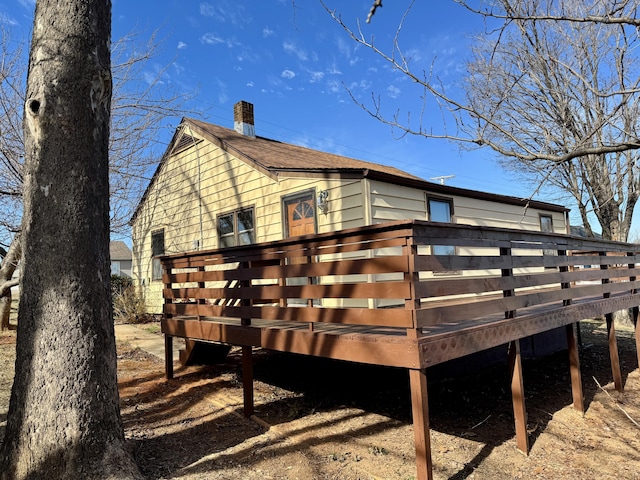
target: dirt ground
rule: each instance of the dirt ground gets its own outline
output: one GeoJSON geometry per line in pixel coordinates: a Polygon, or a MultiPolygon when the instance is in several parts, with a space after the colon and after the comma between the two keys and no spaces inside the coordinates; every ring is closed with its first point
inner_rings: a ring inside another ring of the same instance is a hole
{"type": "MultiPolygon", "coordinates": [[[[118,347],[122,415],[130,448],[147,479],[413,479],[416,475],[407,375],[405,371],[255,351],[255,377],[256,417],[252,420],[243,419],[239,352],[233,351],[225,364],[177,369],[175,380],[165,381],[162,361],[121,342],[118,347]]],[[[605,330],[599,322],[583,323],[581,360],[587,413],[583,416],[572,409],[566,352],[523,363],[531,449],[529,457],[516,451],[509,387],[506,365],[498,365],[467,377],[441,378],[429,383],[432,450],[435,479],[640,479],[640,380],[632,332],[618,332],[618,342],[626,392],[618,394],[612,386],[605,330]]],[[[3,433],[12,378],[15,338],[14,333],[0,335],[0,438],[3,433]]]]}

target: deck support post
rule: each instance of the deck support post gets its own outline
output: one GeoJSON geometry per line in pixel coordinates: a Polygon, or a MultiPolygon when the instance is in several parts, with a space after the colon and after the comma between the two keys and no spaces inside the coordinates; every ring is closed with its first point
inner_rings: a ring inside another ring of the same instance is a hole
{"type": "Polygon", "coordinates": [[[632,312],[632,318],[634,326],[636,346],[636,350],[638,361],[638,367],[640,367],[640,328],[638,324],[638,320],[640,308],[638,307],[633,307],[632,312]]]}
{"type": "Polygon", "coordinates": [[[519,339],[509,343],[509,363],[511,378],[511,387],[515,424],[517,448],[528,456],[529,450],[529,442],[527,430],[527,416],[525,404],[523,374],[519,339]]]}
{"type": "Polygon", "coordinates": [[[242,346],[242,373],[243,395],[243,414],[247,418],[254,414],[254,402],[253,379],[253,369],[252,346],[242,346]]]}
{"type": "Polygon", "coordinates": [[[423,368],[419,370],[413,369],[409,370],[410,381],[412,412],[416,456],[417,480],[432,480],[432,464],[430,439],[429,415],[426,372],[423,368]]]}
{"type": "Polygon", "coordinates": [[[615,387],[617,391],[622,392],[623,390],[623,384],[618,351],[613,314],[611,313],[606,314],[607,331],[611,368],[615,387]]]}
{"type": "Polygon", "coordinates": [[[174,375],[173,366],[173,337],[170,335],[164,334],[165,352],[165,376],[167,380],[173,379],[174,375]]]}
{"type": "Polygon", "coordinates": [[[572,390],[573,404],[574,409],[584,414],[584,400],[582,384],[577,333],[577,323],[573,323],[566,326],[566,332],[568,348],[570,373],[572,390]]]}

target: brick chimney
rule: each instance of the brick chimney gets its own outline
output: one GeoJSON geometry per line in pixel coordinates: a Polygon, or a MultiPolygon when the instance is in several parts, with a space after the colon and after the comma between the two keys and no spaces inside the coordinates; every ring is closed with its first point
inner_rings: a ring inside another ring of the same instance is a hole
{"type": "Polygon", "coordinates": [[[234,106],[234,130],[243,135],[251,137],[255,137],[254,112],[253,104],[245,101],[239,101],[234,106]]]}

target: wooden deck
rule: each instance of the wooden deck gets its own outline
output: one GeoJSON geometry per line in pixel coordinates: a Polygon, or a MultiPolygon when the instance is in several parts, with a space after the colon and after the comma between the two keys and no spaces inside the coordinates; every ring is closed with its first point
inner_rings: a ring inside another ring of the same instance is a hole
{"type": "MultiPolygon", "coordinates": [[[[431,464],[426,369],[430,366],[509,343],[517,447],[528,453],[528,444],[519,340],[560,327],[566,328],[574,408],[584,411],[575,325],[581,320],[603,315],[607,318],[612,374],[617,389],[623,389],[612,312],[630,308],[636,324],[640,302],[640,246],[536,232],[413,221],[392,223],[242,247],[196,252],[162,257],[165,306],[162,327],[169,352],[173,336],[242,346],[245,415],[253,414],[252,346],[343,360],[406,368],[410,372],[418,479],[431,478],[431,464]],[[455,255],[433,255],[446,249],[455,255]]],[[[168,355],[166,365],[168,378],[173,375],[173,364],[168,355]]],[[[640,337],[636,328],[636,344],[640,346],[640,337]]]]}

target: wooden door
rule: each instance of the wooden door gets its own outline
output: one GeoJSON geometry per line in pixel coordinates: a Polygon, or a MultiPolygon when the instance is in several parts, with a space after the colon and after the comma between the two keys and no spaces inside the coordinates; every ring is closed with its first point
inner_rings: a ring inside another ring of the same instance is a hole
{"type": "MultiPolygon", "coordinates": [[[[291,237],[301,235],[316,234],[315,207],[313,194],[308,194],[288,199],[284,201],[286,216],[286,221],[287,237],[291,237]]],[[[315,299],[297,298],[289,298],[284,301],[283,305],[305,305],[309,307],[319,304],[319,300],[315,299]]],[[[298,277],[287,278],[285,284],[291,286],[296,286],[316,283],[313,277],[302,276],[298,277]]],[[[315,260],[309,256],[300,256],[287,259],[287,264],[292,265],[301,265],[311,263],[315,260]]],[[[312,324],[308,324],[311,330],[312,324]]]]}
{"type": "Polygon", "coordinates": [[[315,210],[315,206],[313,200],[313,195],[306,195],[285,201],[287,219],[287,237],[310,234],[316,233],[315,210]]]}

